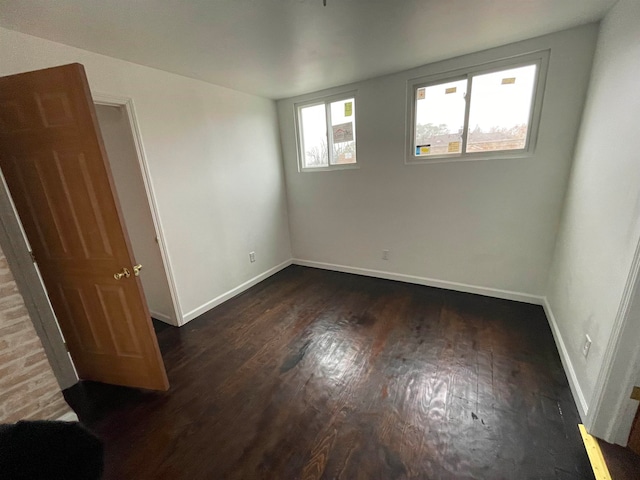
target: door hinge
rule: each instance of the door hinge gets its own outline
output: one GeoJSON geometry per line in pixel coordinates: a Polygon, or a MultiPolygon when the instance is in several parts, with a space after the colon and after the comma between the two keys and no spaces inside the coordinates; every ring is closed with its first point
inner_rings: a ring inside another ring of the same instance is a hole
{"type": "Polygon", "coordinates": [[[630,398],[636,400],[640,401],[640,387],[636,386],[634,386],[630,398]]]}
{"type": "Polygon", "coordinates": [[[64,341],[63,340],[63,345],[66,351],[69,353],[69,349],[68,344],[64,341]]]}
{"type": "Polygon", "coordinates": [[[31,259],[33,263],[36,263],[36,259],[34,254],[33,251],[30,250],[29,252],[31,259]]]}

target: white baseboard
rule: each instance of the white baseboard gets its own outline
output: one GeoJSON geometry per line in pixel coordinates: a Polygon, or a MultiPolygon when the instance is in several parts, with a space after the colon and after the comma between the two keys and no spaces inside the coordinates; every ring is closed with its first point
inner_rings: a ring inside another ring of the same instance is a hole
{"type": "Polygon", "coordinates": [[[539,305],[542,305],[543,297],[524,293],[479,286],[429,278],[384,271],[319,262],[300,259],[293,259],[293,264],[341,272],[361,275],[422,285],[456,291],[475,294],[539,305]]]}
{"type": "Polygon", "coordinates": [[[150,314],[152,318],[156,319],[173,326],[176,326],[176,322],[169,316],[162,313],[156,311],[150,310],[150,314]]]}
{"type": "Polygon", "coordinates": [[[551,328],[562,363],[569,382],[572,393],[581,418],[584,424],[586,420],[589,408],[586,399],[578,381],[573,365],[556,320],[550,305],[546,297],[543,298],[543,307],[551,328]]]}
{"type": "Polygon", "coordinates": [[[64,414],[56,419],[58,421],[73,422],[77,422],[79,421],[78,417],[76,413],[72,411],[71,411],[64,414]]]}
{"type": "Polygon", "coordinates": [[[184,315],[182,323],[179,325],[181,326],[192,320],[200,315],[241,293],[260,282],[280,271],[292,264],[292,260],[290,259],[256,276],[240,285],[194,309],[184,315]]]}

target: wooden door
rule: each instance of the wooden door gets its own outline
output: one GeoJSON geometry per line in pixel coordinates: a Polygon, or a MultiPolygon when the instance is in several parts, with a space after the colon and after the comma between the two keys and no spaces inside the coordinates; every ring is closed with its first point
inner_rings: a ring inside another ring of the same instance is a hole
{"type": "Polygon", "coordinates": [[[84,69],[79,63],[0,78],[0,165],[42,275],[46,289],[80,378],[114,384],[166,391],[169,385],[140,281],[133,273],[135,262],[123,222],[84,69]],[[114,273],[129,271],[131,275],[116,279],[114,273]]]}

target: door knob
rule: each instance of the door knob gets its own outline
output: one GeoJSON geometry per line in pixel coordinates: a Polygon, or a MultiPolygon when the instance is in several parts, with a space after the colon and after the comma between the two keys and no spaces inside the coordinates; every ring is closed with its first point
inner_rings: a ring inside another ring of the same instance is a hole
{"type": "Polygon", "coordinates": [[[138,264],[134,266],[133,267],[134,275],[139,277],[140,271],[142,268],[142,264],[138,264]]]}
{"type": "Polygon", "coordinates": [[[129,278],[131,275],[131,273],[125,266],[122,271],[114,274],[114,278],[117,280],[119,280],[124,277],[129,278]]]}

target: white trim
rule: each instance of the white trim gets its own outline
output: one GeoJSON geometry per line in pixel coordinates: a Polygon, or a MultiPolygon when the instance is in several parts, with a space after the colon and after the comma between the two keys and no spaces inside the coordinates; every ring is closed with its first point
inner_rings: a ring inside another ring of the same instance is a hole
{"type": "Polygon", "coordinates": [[[544,297],[542,305],[548,320],[566,374],[568,379],[570,388],[572,393],[581,418],[584,421],[587,417],[589,411],[589,407],[579,382],[572,362],[556,320],[550,305],[546,297],[544,297]]]}
{"type": "Polygon", "coordinates": [[[339,164],[328,166],[310,167],[306,167],[298,172],[310,173],[325,172],[329,171],[346,170],[356,170],[360,168],[360,165],[357,163],[350,164],[339,164]]]}
{"type": "Polygon", "coordinates": [[[156,311],[150,310],[150,314],[152,318],[156,319],[168,324],[176,326],[175,325],[174,320],[168,315],[161,313],[156,311]]]}
{"type": "Polygon", "coordinates": [[[524,293],[467,284],[443,280],[384,271],[341,265],[298,259],[293,259],[293,264],[316,268],[392,280],[469,293],[533,304],[542,305],[543,297],[524,293]]]}
{"type": "Polygon", "coordinates": [[[301,101],[294,104],[294,122],[298,161],[298,173],[317,172],[323,172],[335,170],[357,169],[359,166],[357,150],[358,139],[357,130],[357,107],[358,99],[357,90],[351,90],[340,93],[317,97],[310,100],[301,101]],[[331,145],[333,145],[333,141],[331,113],[331,103],[348,99],[353,97],[353,121],[355,125],[354,133],[356,149],[356,162],[349,164],[331,164],[332,156],[331,145]],[[305,166],[304,145],[301,110],[301,108],[323,105],[325,106],[328,164],[324,166],[309,167],[305,166]]]}
{"type": "Polygon", "coordinates": [[[499,59],[485,63],[473,65],[445,72],[413,78],[407,81],[406,94],[405,137],[405,165],[416,165],[434,163],[444,163],[466,161],[520,158],[526,158],[534,155],[537,141],[550,56],[550,50],[546,49],[499,59]],[[464,150],[468,141],[469,117],[472,98],[471,85],[471,79],[475,76],[516,68],[523,67],[536,64],[536,77],[533,87],[526,143],[524,149],[466,153],[464,150]],[[417,94],[417,90],[422,87],[427,87],[467,79],[468,86],[465,101],[465,116],[461,142],[463,147],[460,154],[444,154],[429,156],[415,156],[415,125],[417,94]]]}
{"type": "Polygon", "coordinates": [[[3,175],[0,170],[0,243],[10,269],[23,299],[33,325],[41,341],[49,362],[60,387],[62,391],[78,382],[78,376],[71,358],[65,347],[65,342],[45,289],[43,282],[36,265],[31,257],[29,244],[3,175]]]}
{"type": "Polygon", "coordinates": [[[76,413],[72,411],[69,411],[56,419],[57,421],[72,422],[79,422],[79,419],[76,413]]]}
{"type": "Polygon", "coordinates": [[[169,287],[175,319],[168,322],[174,325],[180,325],[182,320],[182,315],[170,256],[165,240],[164,231],[158,210],[155,193],[152,182],[146,155],[135,111],[133,99],[129,97],[123,97],[97,92],[92,92],[93,102],[102,105],[124,107],[127,114],[136,150],[145,190],[151,212],[152,219],[156,233],[166,276],[169,287]]]}
{"type": "MultiPolygon", "coordinates": [[[[609,415],[613,412],[614,417],[610,424],[610,443],[614,443],[626,447],[628,443],[629,438],[635,417],[639,406],[639,402],[630,398],[629,393],[637,383],[638,373],[640,366],[640,349],[636,348],[631,354],[631,359],[627,364],[628,367],[624,373],[624,379],[619,383],[623,386],[622,393],[618,398],[611,410],[604,410],[609,415]]],[[[638,339],[637,334],[631,338],[638,339]]],[[[605,420],[610,420],[606,417],[605,420]]]]}
{"type": "Polygon", "coordinates": [[[637,342],[638,327],[637,320],[639,313],[638,296],[640,296],[640,239],[636,247],[630,269],[603,358],[592,396],[592,410],[585,422],[585,426],[590,433],[609,442],[626,445],[633,420],[632,410],[637,409],[637,404],[629,399],[629,395],[639,374],[638,358],[640,353],[637,342]]]}
{"type": "Polygon", "coordinates": [[[292,260],[290,259],[256,276],[240,285],[194,309],[184,315],[184,321],[178,326],[181,326],[237,295],[247,290],[253,286],[287,267],[292,264],[292,260]]]}

